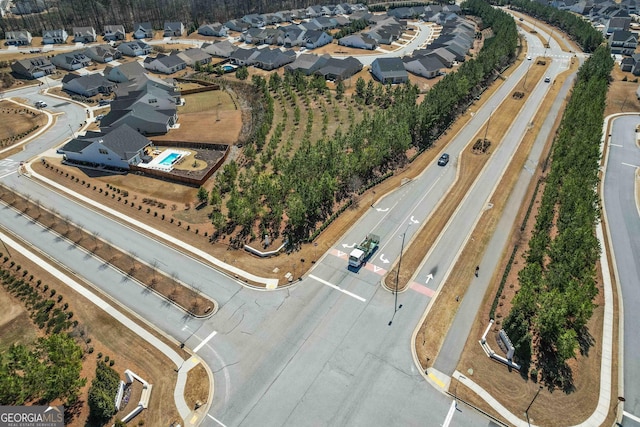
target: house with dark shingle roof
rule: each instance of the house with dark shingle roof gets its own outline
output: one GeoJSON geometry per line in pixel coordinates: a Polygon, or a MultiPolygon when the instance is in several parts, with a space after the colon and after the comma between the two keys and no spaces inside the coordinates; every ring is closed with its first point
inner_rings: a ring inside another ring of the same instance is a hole
{"type": "Polygon", "coordinates": [[[248,49],[242,48],[238,48],[231,54],[229,58],[231,63],[235,65],[242,66],[249,66],[255,64],[255,58],[260,54],[259,49],[255,48],[248,49]]]}
{"type": "Polygon", "coordinates": [[[295,60],[295,61],[285,66],[285,71],[292,72],[299,71],[306,75],[311,75],[317,70],[324,66],[331,57],[329,54],[320,55],[320,56],[313,54],[300,54],[295,60]]]}
{"type": "Polygon", "coordinates": [[[159,54],[155,57],[149,57],[145,58],[143,65],[145,69],[166,74],[171,74],[181,70],[185,69],[187,65],[182,58],[176,55],[171,55],[159,54]]]}
{"type": "Polygon", "coordinates": [[[250,28],[252,26],[251,25],[247,23],[237,19],[233,19],[224,23],[224,26],[228,28],[229,30],[238,32],[242,32],[250,28]]]}
{"type": "Polygon", "coordinates": [[[352,56],[345,58],[331,58],[320,68],[314,72],[314,74],[323,76],[326,80],[337,81],[344,81],[362,70],[363,66],[361,62],[352,56]]]}
{"type": "Polygon", "coordinates": [[[434,55],[425,55],[427,56],[413,57],[407,57],[403,58],[404,65],[406,70],[416,75],[430,79],[438,76],[441,71],[446,66],[434,55]]]}
{"type": "Polygon", "coordinates": [[[45,44],[65,44],[68,37],[66,30],[62,29],[57,29],[53,30],[43,30],[42,43],[45,44]]]}
{"type": "Polygon", "coordinates": [[[215,43],[203,43],[202,47],[201,47],[204,51],[213,56],[226,58],[230,57],[232,53],[236,51],[238,47],[227,40],[225,40],[215,43]]]}
{"type": "Polygon", "coordinates": [[[312,49],[320,47],[329,44],[334,39],[330,35],[323,31],[316,31],[310,30],[305,33],[303,37],[304,42],[306,49],[312,49]]]}
{"type": "Polygon", "coordinates": [[[77,52],[66,52],[58,54],[52,57],[51,61],[56,67],[71,71],[86,67],[91,64],[91,60],[83,53],[75,51],[77,52]]]}
{"type": "Polygon", "coordinates": [[[117,50],[121,52],[124,55],[132,57],[148,55],[152,52],[152,47],[141,40],[135,40],[128,42],[124,42],[118,45],[117,50]]]}
{"type": "Polygon", "coordinates": [[[126,32],[123,25],[105,25],[103,29],[103,39],[106,41],[115,41],[124,40],[126,36],[126,32]]]}
{"type": "Polygon", "coordinates": [[[184,26],[182,22],[168,22],[168,21],[164,23],[163,30],[163,37],[179,37],[183,35],[185,31],[184,26]]]}
{"type": "Polygon", "coordinates": [[[608,41],[612,54],[631,55],[634,53],[638,43],[638,35],[629,31],[615,31],[609,36],[608,41]]]}
{"type": "Polygon", "coordinates": [[[200,48],[191,48],[181,52],[177,52],[176,55],[182,59],[186,64],[192,67],[196,67],[196,64],[205,65],[210,63],[212,57],[207,52],[200,48]]]}
{"type": "Polygon", "coordinates": [[[73,73],[68,73],[62,80],[63,89],[86,97],[91,97],[100,93],[105,94],[112,93],[116,85],[116,83],[109,81],[103,75],[95,73],[95,74],[80,75],[73,73]]]}
{"type": "Polygon", "coordinates": [[[376,58],[371,65],[371,72],[375,78],[383,84],[387,84],[406,83],[408,80],[408,73],[401,58],[395,57],[391,58],[376,58]]]}
{"type": "Polygon", "coordinates": [[[56,68],[49,59],[43,56],[38,57],[18,60],[12,63],[11,66],[12,71],[18,75],[33,79],[54,73],[56,68]]]}
{"type": "Polygon", "coordinates": [[[97,62],[104,63],[110,62],[114,60],[122,57],[122,53],[108,44],[103,45],[91,46],[85,49],[83,52],[86,56],[93,60],[97,62]]]}
{"type": "Polygon", "coordinates": [[[30,32],[25,30],[21,30],[17,31],[9,31],[5,32],[6,45],[21,46],[30,45],[32,41],[32,37],[30,32]]]}
{"type": "Polygon", "coordinates": [[[279,49],[270,49],[259,49],[259,54],[254,58],[255,66],[265,70],[273,70],[293,62],[296,58],[296,54],[294,51],[288,50],[283,51],[279,49]]]}
{"type": "Polygon", "coordinates": [[[127,82],[135,79],[147,73],[139,62],[133,61],[134,62],[125,63],[114,67],[110,66],[105,67],[104,76],[111,81],[121,83],[127,82]]]}
{"type": "Polygon", "coordinates": [[[217,21],[216,23],[206,24],[201,25],[198,29],[198,34],[206,36],[222,37],[226,36],[228,31],[227,27],[217,21]]]}
{"type": "Polygon", "coordinates": [[[73,31],[74,37],[73,41],[75,42],[88,43],[92,43],[97,41],[97,37],[95,29],[92,27],[73,27],[73,31]]]}
{"type": "Polygon", "coordinates": [[[140,22],[134,23],[133,30],[133,37],[136,39],[153,38],[153,28],[150,22],[140,22]]]}
{"type": "Polygon", "coordinates": [[[130,126],[126,124],[122,124],[106,133],[96,132],[88,132],[84,135],[76,137],[59,149],[66,161],[98,167],[106,167],[127,170],[130,165],[138,165],[142,160],[145,148],[153,143],[137,132],[130,126]]]}
{"type": "Polygon", "coordinates": [[[338,44],[342,46],[349,47],[371,50],[374,50],[379,44],[373,39],[364,35],[354,34],[343,37],[338,40],[338,44]]]}

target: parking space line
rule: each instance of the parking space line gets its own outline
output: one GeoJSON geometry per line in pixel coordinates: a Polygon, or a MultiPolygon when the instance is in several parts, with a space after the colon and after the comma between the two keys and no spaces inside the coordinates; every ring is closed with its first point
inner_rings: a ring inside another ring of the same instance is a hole
{"type": "Polygon", "coordinates": [[[331,283],[325,280],[313,275],[309,275],[310,278],[315,280],[323,284],[339,291],[354,298],[363,302],[366,302],[366,299],[359,296],[349,291],[343,289],[338,286],[331,283]]]}

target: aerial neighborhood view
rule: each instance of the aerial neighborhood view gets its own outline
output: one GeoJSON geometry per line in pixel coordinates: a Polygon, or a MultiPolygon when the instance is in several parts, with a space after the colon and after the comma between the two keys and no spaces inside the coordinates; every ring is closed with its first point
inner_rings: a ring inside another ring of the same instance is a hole
{"type": "Polygon", "coordinates": [[[519,426],[640,426],[640,338],[634,331],[640,320],[635,308],[640,302],[640,0],[484,0],[323,4],[308,0],[261,2],[250,0],[0,0],[0,426],[519,426]]]}

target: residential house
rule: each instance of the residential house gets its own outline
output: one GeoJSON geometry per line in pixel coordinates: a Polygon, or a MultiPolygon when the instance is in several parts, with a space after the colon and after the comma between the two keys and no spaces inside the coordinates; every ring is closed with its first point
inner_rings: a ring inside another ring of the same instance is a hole
{"type": "Polygon", "coordinates": [[[184,34],[185,30],[184,26],[182,22],[168,22],[168,21],[164,23],[163,30],[163,37],[180,37],[184,34]]]}
{"type": "Polygon", "coordinates": [[[240,66],[249,66],[255,64],[255,59],[259,54],[260,49],[254,48],[249,49],[243,48],[238,48],[229,56],[230,62],[235,65],[240,66]]]}
{"type": "Polygon", "coordinates": [[[344,81],[362,70],[363,66],[359,60],[351,56],[343,59],[337,58],[330,58],[323,66],[316,70],[314,74],[321,75],[327,80],[336,81],[344,81]]]}
{"type": "Polygon", "coordinates": [[[202,49],[209,54],[213,56],[226,58],[230,57],[233,52],[239,48],[227,40],[224,40],[219,42],[213,43],[205,43],[202,45],[202,49]]]}
{"type": "Polygon", "coordinates": [[[376,58],[371,65],[371,72],[375,78],[383,84],[387,84],[406,83],[408,80],[408,73],[401,58],[395,57],[390,58],[376,58]]]}
{"type": "Polygon", "coordinates": [[[56,68],[49,59],[43,56],[33,58],[21,59],[16,61],[11,64],[12,71],[17,74],[24,77],[33,79],[42,77],[54,73],[56,68]]]}
{"type": "Polygon", "coordinates": [[[305,10],[306,12],[306,16],[309,18],[314,18],[320,16],[322,16],[324,11],[322,7],[322,6],[315,5],[309,7],[305,10]]]}
{"type": "Polygon", "coordinates": [[[63,29],[56,29],[54,30],[43,30],[43,38],[42,40],[43,44],[65,44],[68,37],[68,33],[63,29]]]}
{"type": "Polygon", "coordinates": [[[631,55],[634,53],[638,43],[638,37],[635,33],[628,31],[615,31],[609,36],[608,41],[612,54],[631,55]]]}
{"type": "Polygon", "coordinates": [[[280,22],[292,22],[293,16],[292,12],[290,11],[278,11],[274,13],[280,20],[280,22]]]}
{"type": "Polygon", "coordinates": [[[237,19],[233,19],[226,22],[224,24],[225,27],[232,31],[241,32],[243,32],[251,28],[251,25],[247,23],[237,19]]]}
{"type": "Polygon", "coordinates": [[[74,42],[89,43],[95,42],[97,39],[95,28],[91,27],[73,27],[74,42]]]}
{"type": "Polygon", "coordinates": [[[353,34],[340,38],[337,43],[342,46],[355,48],[372,50],[376,48],[378,44],[375,40],[367,36],[358,34],[353,34]]]}
{"type": "Polygon", "coordinates": [[[282,20],[280,16],[274,13],[268,13],[264,14],[261,14],[260,17],[266,25],[273,25],[278,24],[282,22],[282,20]]]}
{"type": "Polygon", "coordinates": [[[137,23],[134,23],[133,30],[133,37],[136,39],[153,38],[153,28],[150,22],[141,22],[137,23]]]}
{"type": "Polygon", "coordinates": [[[32,37],[30,32],[25,30],[21,30],[17,31],[9,31],[5,32],[6,45],[21,46],[30,45],[32,41],[32,37]]]}
{"type": "Polygon", "coordinates": [[[363,20],[364,22],[369,23],[374,15],[371,13],[365,10],[366,11],[354,11],[349,17],[350,22],[354,22],[359,20],[363,20]]]}
{"type": "Polygon", "coordinates": [[[130,125],[124,123],[104,133],[96,132],[88,132],[71,140],[60,149],[64,160],[82,165],[87,165],[128,170],[130,165],[136,165],[142,162],[145,148],[153,143],[133,129],[130,125]]]}
{"type": "Polygon", "coordinates": [[[336,5],[334,9],[334,13],[337,15],[347,15],[351,13],[352,11],[351,5],[347,3],[343,3],[336,5]]]}
{"type": "Polygon", "coordinates": [[[251,27],[256,28],[260,28],[265,26],[266,25],[261,15],[257,14],[249,14],[242,17],[241,21],[250,25],[251,27]]]}
{"type": "Polygon", "coordinates": [[[339,27],[343,27],[348,25],[351,23],[350,19],[344,16],[340,15],[337,15],[331,18],[331,19],[336,22],[336,26],[339,27]]]}
{"type": "Polygon", "coordinates": [[[217,21],[216,23],[210,24],[205,24],[201,25],[198,29],[198,34],[206,36],[222,37],[226,36],[228,31],[227,27],[217,21]]]}
{"type": "Polygon", "coordinates": [[[172,55],[158,54],[157,57],[149,57],[145,58],[143,65],[145,69],[166,74],[172,74],[178,71],[185,69],[187,65],[180,57],[176,55],[172,55]]]}
{"type": "Polygon", "coordinates": [[[404,66],[407,71],[419,76],[427,78],[433,78],[439,75],[445,66],[435,55],[425,55],[427,56],[415,57],[407,57],[403,58],[404,66]]]}
{"type": "Polygon", "coordinates": [[[118,41],[126,39],[126,33],[125,29],[123,25],[105,25],[103,31],[103,39],[106,41],[118,41]]]}
{"type": "Polygon", "coordinates": [[[210,63],[212,58],[210,54],[200,48],[191,48],[184,51],[175,54],[180,58],[189,66],[195,68],[199,65],[205,65],[210,63]]]}
{"type": "Polygon", "coordinates": [[[132,81],[146,74],[144,67],[137,61],[133,61],[116,66],[107,66],[104,70],[104,75],[108,80],[119,83],[123,83],[127,82],[132,81]]]}
{"type": "Polygon", "coordinates": [[[13,7],[10,8],[11,13],[17,15],[23,15],[36,13],[40,13],[46,10],[46,6],[44,0],[15,0],[13,7]]]}
{"type": "Polygon", "coordinates": [[[148,55],[152,52],[152,47],[146,43],[141,40],[136,40],[128,42],[124,42],[118,45],[117,50],[121,52],[124,55],[132,57],[148,55]]]}
{"type": "Polygon", "coordinates": [[[244,42],[257,45],[266,44],[277,44],[278,37],[282,35],[282,31],[280,29],[264,28],[250,28],[241,34],[241,38],[244,42]]]}
{"type": "Polygon", "coordinates": [[[336,28],[338,25],[336,20],[335,19],[324,16],[320,16],[313,19],[309,21],[311,23],[315,25],[318,29],[323,30],[328,30],[336,28]]]}
{"type": "Polygon", "coordinates": [[[455,56],[452,52],[442,47],[440,47],[426,52],[430,54],[436,55],[441,62],[448,68],[452,67],[456,61],[455,56]]]}
{"type": "Polygon", "coordinates": [[[296,53],[291,50],[287,50],[283,51],[279,49],[271,49],[267,48],[265,49],[259,49],[259,54],[254,59],[256,68],[257,67],[268,71],[276,69],[293,62],[296,58],[296,53]]]}
{"type": "Polygon", "coordinates": [[[97,73],[84,75],[80,75],[73,73],[68,73],[62,80],[63,89],[86,97],[91,97],[100,93],[104,94],[108,94],[112,93],[117,83],[110,81],[102,75],[97,73]]]}
{"type": "Polygon", "coordinates": [[[282,33],[278,42],[279,45],[282,45],[286,48],[290,48],[296,46],[301,46],[305,44],[304,37],[307,31],[303,29],[296,25],[289,25],[291,26],[281,27],[282,33]]]}
{"type": "Polygon", "coordinates": [[[613,17],[608,20],[605,29],[605,35],[609,36],[616,31],[629,31],[631,22],[631,17],[613,17]]]}
{"type": "Polygon", "coordinates": [[[56,67],[71,71],[77,70],[88,66],[91,64],[91,60],[84,53],[76,51],[77,52],[66,52],[58,54],[52,57],[51,61],[56,67]]]}
{"type": "Polygon", "coordinates": [[[632,71],[634,67],[636,62],[632,56],[627,56],[629,57],[625,57],[621,60],[620,67],[621,71],[626,72],[630,72],[632,71]]]}
{"type": "Polygon", "coordinates": [[[310,75],[312,74],[326,64],[331,57],[328,53],[320,56],[313,54],[301,54],[291,63],[285,66],[285,71],[290,72],[296,72],[298,71],[306,75],[310,75]]]}
{"type": "Polygon", "coordinates": [[[94,61],[102,63],[106,63],[122,57],[122,53],[108,44],[102,44],[104,45],[90,46],[82,52],[88,57],[94,61]]]}
{"type": "Polygon", "coordinates": [[[330,43],[333,39],[333,37],[323,31],[307,31],[304,35],[304,41],[306,49],[312,49],[320,47],[330,43]]]}

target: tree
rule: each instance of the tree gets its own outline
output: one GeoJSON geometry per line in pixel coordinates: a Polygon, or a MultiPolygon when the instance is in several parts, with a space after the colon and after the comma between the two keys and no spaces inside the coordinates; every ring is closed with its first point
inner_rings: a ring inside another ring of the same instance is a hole
{"type": "Polygon", "coordinates": [[[342,99],[345,92],[345,86],[342,80],[338,80],[336,87],[336,99],[340,100],[342,99]]]}
{"type": "Polygon", "coordinates": [[[89,390],[88,401],[90,412],[90,419],[102,423],[110,418],[116,413],[117,409],[115,406],[115,399],[119,385],[120,378],[117,372],[102,361],[98,361],[96,368],[96,376],[93,381],[89,390]]]}
{"type": "Polygon", "coordinates": [[[205,204],[207,201],[209,197],[209,193],[202,185],[198,190],[197,194],[197,198],[200,204],[205,204]]]}
{"type": "Polygon", "coordinates": [[[248,78],[249,74],[246,66],[242,66],[236,70],[235,76],[240,80],[245,80],[248,78]]]}
{"type": "Polygon", "coordinates": [[[360,101],[364,100],[365,94],[366,83],[362,77],[359,77],[356,82],[355,94],[353,95],[357,98],[356,99],[360,101]]]}

